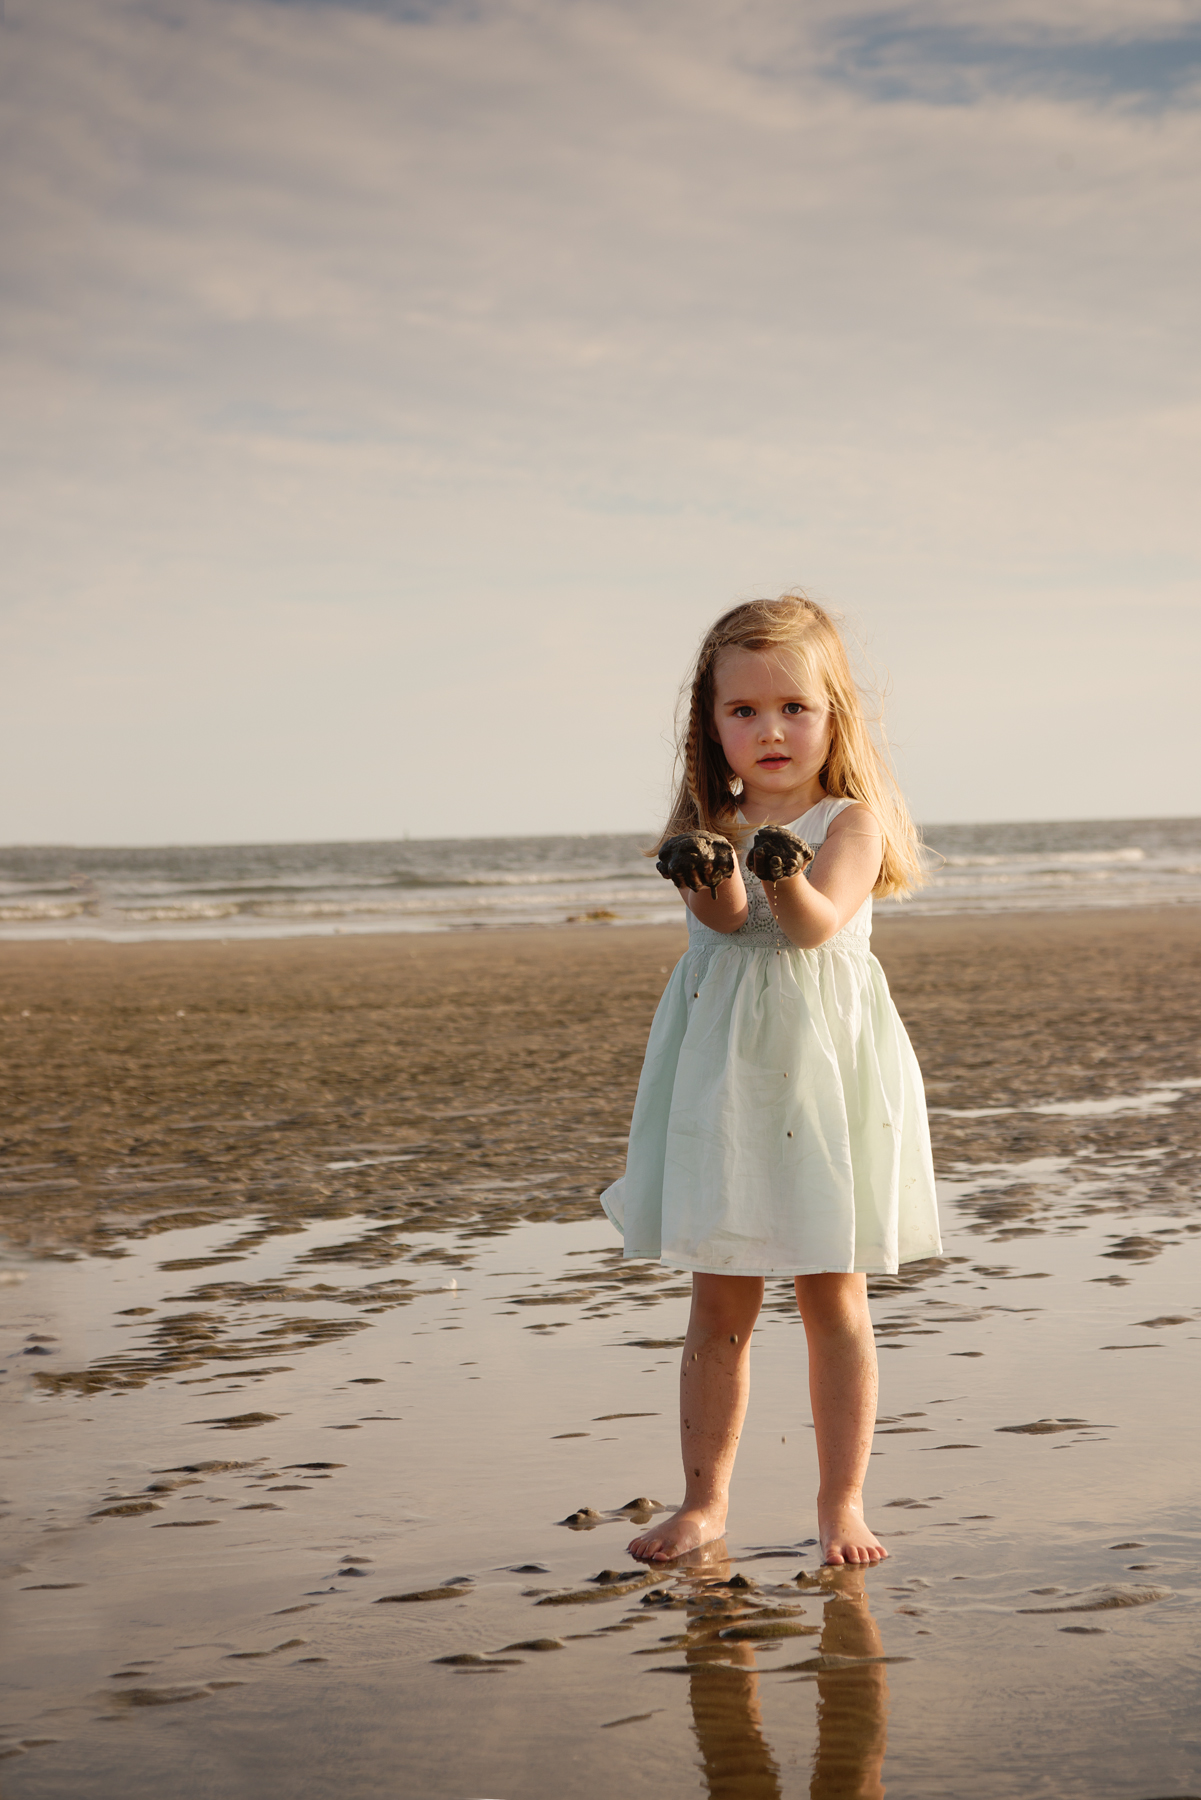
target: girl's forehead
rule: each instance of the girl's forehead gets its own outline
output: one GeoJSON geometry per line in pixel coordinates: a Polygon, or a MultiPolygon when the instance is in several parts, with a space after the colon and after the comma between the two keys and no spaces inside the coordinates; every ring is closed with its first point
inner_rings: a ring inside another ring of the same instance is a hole
{"type": "Polygon", "coordinates": [[[718,652],[714,666],[715,697],[720,701],[735,696],[735,692],[780,693],[790,691],[812,698],[822,696],[825,687],[800,650],[785,646],[754,650],[729,645],[718,652]]]}

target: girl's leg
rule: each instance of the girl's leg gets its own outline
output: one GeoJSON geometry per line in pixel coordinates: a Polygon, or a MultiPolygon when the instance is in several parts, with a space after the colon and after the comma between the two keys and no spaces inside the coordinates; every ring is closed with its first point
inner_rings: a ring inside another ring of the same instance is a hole
{"type": "Polygon", "coordinates": [[[811,1401],[819,1464],[818,1520],[823,1556],[827,1563],[871,1564],[888,1555],[864,1521],[862,1492],[875,1423],[878,1382],[876,1352],[863,1275],[826,1273],[795,1278],[795,1289],[808,1343],[811,1401]]]}
{"type": "Polygon", "coordinates": [[[686,1486],[683,1504],[675,1514],[630,1543],[628,1552],[644,1562],[666,1562],[722,1536],[725,1527],[729,1485],[749,1393],[749,1354],[751,1334],[762,1302],[764,1283],[761,1278],[694,1274],[691,1315],[681,1363],[681,1442],[686,1486]]]}

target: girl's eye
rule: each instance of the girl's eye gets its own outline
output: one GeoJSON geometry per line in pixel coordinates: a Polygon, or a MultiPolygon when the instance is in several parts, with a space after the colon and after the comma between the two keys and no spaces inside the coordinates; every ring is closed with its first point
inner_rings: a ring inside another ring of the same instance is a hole
{"type": "Polygon", "coordinates": [[[744,704],[736,707],[732,716],[742,718],[754,716],[754,709],[749,705],[744,704]]]}
{"type": "Polygon", "coordinates": [[[803,703],[795,702],[786,703],[783,709],[785,713],[794,716],[800,714],[804,709],[803,703]]]}

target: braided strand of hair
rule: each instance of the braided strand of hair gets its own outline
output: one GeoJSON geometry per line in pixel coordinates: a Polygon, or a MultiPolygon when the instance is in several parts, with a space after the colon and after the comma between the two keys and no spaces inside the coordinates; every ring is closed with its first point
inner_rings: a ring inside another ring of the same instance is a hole
{"type": "Polygon", "coordinates": [[[702,824],[706,816],[706,812],[700,791],[700,761],[702,725],[697,702],[700,679],[699,675],[692,694],[685,752],[685,784],[695,812],[696,825],[702,824]]]}

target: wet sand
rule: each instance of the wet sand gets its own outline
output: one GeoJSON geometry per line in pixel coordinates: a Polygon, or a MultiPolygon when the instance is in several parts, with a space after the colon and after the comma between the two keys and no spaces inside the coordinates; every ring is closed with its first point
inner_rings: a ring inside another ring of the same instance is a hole
{"type": "MultiPolygon", "coordinates": [[[[596,1216],[595,1194],[622,1170],[629,1115],[651,1013],[685,938],[681,929],[581,927],[574,930],[216,943],[0,944],[0,1060],[7,1103],[0,1166],[0,1229],[19,1247],[99,1250],[130,1232],[254,1213],[272,1220],[362,1212],[406,1226],[596,1216]]],[[[1092,1101],[1201,1072],[1201,909],[887,920],[873,939],[926,1075],[939,1161],[1021,1155],[1074,1144],[1077,1125],[1010,1115],[954,1117],[952,1113],[1037,1100],[1092,1101]]],[[[1090,1141],[1106,1128],[1085,1114],[1090,1141]]]]}
{"type": "Polygon", "coordinates": [[[4,945],[0,951],[7,1104],[0,1181],[8,1565],[4,1593],[10,1700],[0,1723],[8,1795],[245,1795],[253,1789],[442,1796],[880,1794],[923,1796],[1194,1792],[1201,1767],[1191,1666],[1198,1574],[1197,1274],[1201,911],[888,920],[875,942],[929,1079],[946,1255],[873,1282],[883,1381],[870,1510],[893,1555],[863,1581],[816,1573],[803,1343],[784,1284],[772,1285],[757,1338],[754,1397],[724,1560],[645,1581],[623,1553],[639,1499],[674,1501],[675,1361],[687,1309],[687,1278],[651,1265],[625,1265],[594,1196],[618,1172],[647,1024],[683,933],[632,929],[186,945],[4,945]]]}

